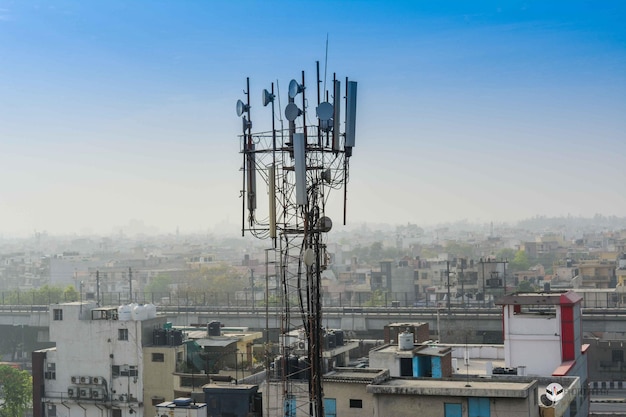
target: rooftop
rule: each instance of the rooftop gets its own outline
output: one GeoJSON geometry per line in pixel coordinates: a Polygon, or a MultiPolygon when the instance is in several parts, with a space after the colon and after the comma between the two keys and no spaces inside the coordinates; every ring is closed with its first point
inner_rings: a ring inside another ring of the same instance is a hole
{"type": "Polygon", "coordinates": [[[508,295],[502,297],[496,301],[495,305],[574,305],[582,301],[583,297],[573,291],[570,290],[566,291],[533,292],[515,293],[508,295]]]}
{"type": "Polygon", "coordinates": [[[376,384],[368,385],[367,392],[377,394],[414,395],[437,396],[459,396],[513,398],[526,398],[530,395],[537,384],[536,380],[519,382],[509,381],[478,379],[474,378],[466,379],[401,378],[395,378],[376,384]]]}

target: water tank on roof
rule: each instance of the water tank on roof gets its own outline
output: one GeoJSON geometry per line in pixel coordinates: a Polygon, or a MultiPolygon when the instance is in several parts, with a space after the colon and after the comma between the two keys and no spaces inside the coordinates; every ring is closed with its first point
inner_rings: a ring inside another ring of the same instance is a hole
{"type": "Polygon", "coordinates": [[[290,355],[288,358],[287,363],[287,370],[288,378],[291,379],[298,379],[300,378],[299,367],[299,361],[298,357],[294,355],[290,355]]]}
{"type": "Polygon", "coordinates": [[[131,305],[123,305],[118,307],[118,320],[121,321],[130,321],[132,318],[132,310],[130,306],[131,305]]]}
{"type": "Polygon", "coordinates": [[[274,378],[282,378],[282,356],[277,356],[274,360],[273,365],[274,363],[274,378]]]}
{"type": "Polygon", "coordinates": [[[413,341],[413,333],[406,331],[404,331],[398,335],[398,344],[399,350],[412,350],[414,346],[413,341]]]}
{"type": "Polygon", "coordinates": [[[298,359],[298,367],[300,372],[299,376],[299,380],[300,379],[308,380],[310,375],[310,362],[308,358],[303,356],[298,359]]]}
{"type": "Polygon", "coordinates": [[[337,346],[343,346],[344,344],[344,339],[345,335],[343,330],[335,330],[334,333],[335,333],[336,343],[337,346]]]}
{"type": "Polygon", "coordinates": [[[162,346],[167,344],[167,333],[165,329],[154,329],[153,334],[153,345],[158,346],[162,346]]]}
{"type": "Polygon", "coordinates": [[[221,336],[221,323],[218,321],[211,321],[207,326],[207,331],[209,336],[221,336]]]}
{"type": "Polygon", "coordinates": [[[151,303],[145,306],[147,314],[147,318],[149,319],[156,318],[157,316],[157,309],[155,305],[151,303]]]}
{"type": "Polygon", "coordinates": [[[146,319],[147,317],[147,310],[145,306],[141,305],[135,305],[132,310],[132,319],[136,321],[141,321],[146,319]]]}

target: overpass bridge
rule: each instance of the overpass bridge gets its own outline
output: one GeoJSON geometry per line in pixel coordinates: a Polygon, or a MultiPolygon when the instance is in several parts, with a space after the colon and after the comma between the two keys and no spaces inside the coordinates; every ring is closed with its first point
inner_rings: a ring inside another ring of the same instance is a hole
{"type": "MultiPolygon", "coordinates": [[[[323,311],[323,325],[328,328],[341,328],[353,337],[382,339],[383,329],[386,324],[397,322],[428,322],[432,336],[446,343],[502,343],[502,311],[498,308],[453,308],[403,307],[325,307],[323,311]]],[[[176,326],[202,325],[214,320],[219,321],[228,326],[241,326],[256,330],[268,329],[271,336],[277,335],[280,327],[280,309],[276,307],[231,306],[227,307],[197,306],[158,306],[158,314],[166,316],[176,326]]],[[[45,305],[31,305],[27,306],[0,306],[0,326],[10,326],[15,329],[31,328],[38,332],[37,340],[41,342],[49,341],[49,307],[45,305]]],[[[583,332],[624,332],[626,318],[626,309],[604,308],[602,309],[583,309],[583,332]]]]}

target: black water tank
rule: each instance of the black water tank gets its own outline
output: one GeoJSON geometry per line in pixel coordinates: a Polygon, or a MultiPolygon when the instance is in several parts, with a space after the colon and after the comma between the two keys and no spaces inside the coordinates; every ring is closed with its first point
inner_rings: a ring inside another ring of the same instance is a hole
{"type": "Polygon", "coordinates": [[[162,346],[167,344],[166,330],[158,328],[160,329],[154,329],[153,334],[153,345],[158,346],[162,346]]]}
{"type": "Polygon", "coordinates": [[[303,356],[299,358],[298,362],[298,366],[300,373],[299,372],[299,377],[298,379],[308,380],[309,379],[310,371],[310,362],[307,357],[303,356]]]}
{"type": "Polygon", "coordinates": [[[344,341],[344,337],[345,335],[343,330],[335,330],[334,333],[335,333],[336,343],[337,346],[343,346],[345,342],[344,341]]]}
{"type": "Polygon", "coordinates": [[[182,330],[172,330],[171,333],[172,337],[171,338],[171,343],[169,343],[173,346],[177,346],[182,345],[183,341],[183,335],[182,330]]]}
{"type": "Polygon", "coordinates": [[[207,326],[207,331],[209,336],[221,336],[221,323],[217,321],[211,321],[207,326]]]}
{"type": "Polygon", "coordinates": [[[331,332],[326,333],[325,338],[325,345],[327,349],[333,349],[337,347],[336,338],[336,337],[335,333],[331,331],[331,332]]]}
{"type": "Polygon", "coordinates": [[[299,369],[299,362],[298,357],[294,355],[290,355],[288,358],[287,365],[287,374],[289,375],[288,379],[298,379],[300,378],[299,369]]]}

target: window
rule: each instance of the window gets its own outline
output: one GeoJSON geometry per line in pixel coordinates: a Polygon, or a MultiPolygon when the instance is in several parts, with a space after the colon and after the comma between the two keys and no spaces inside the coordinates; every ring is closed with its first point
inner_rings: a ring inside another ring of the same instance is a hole
{"type": "Polygon", "coordinates": [[[46,372],[44,372],[44,379],[55,380],[56,378],[56,367],[55,363],[47,363],[46,368],[46,372]]]}
{"type": "Polygon", "coordinates": [[[349,402],[349,407],[352,408],[361,408],[363,407],[361,399],[350,399],[349,402]]]}
{"type": "Polygon", "coordinates": [[[62,321],[63,319],[63,310],[61,309],[53,309],[53,320],[56,321],[62,321]]]}
{"type": "Polygon", "coordinates": [[[337,417],[336,403],[336,399],[334,398],[324,398],[324,411],[325,417],[337,417]]]}
{"type": "Polygon", "coordinates": [[[47,412],[46,416],[49,417],[56,417],[57,415],[56,405],[54,404],[48,404],[47,408],[47,412]]]}
{"type": "Polygon", "coordinates": [[[462,417],[462,408],[461,404],[455,403],[444,403],[444,417],[462,417]]]}
{"type": "Polygon", "coordinates": [[[120,375],[120,366],[118,365],[112,365],[112,377],[119,377],[120,375]]]}
{"type": "Polygon", "coordinates": [[[122,410],[120,409],[112,409],[112,417],[122,417],[122,410]]]}
{"type": "Polygon", "coordinates": [[[485,397],[468,397],[468,417],[490,417],[490,399],[485,397]]]}
{"type": "Polygon", "coordinates": [[[164,354],[162,353],[152,353],[152,362],[164,362],[164,354]]]}
{"type": "Polygon", "coordinates": [[[612,362],[624,362],[624,351],[622,350],[614,350],[616,349],[612,350],[612,362]]]}
{"type": "Polygon", "coordinates": [[[124,329],[118,329],[118,340],[125,341],[129,340],[128,339],[128,329],[124,329]]]}

